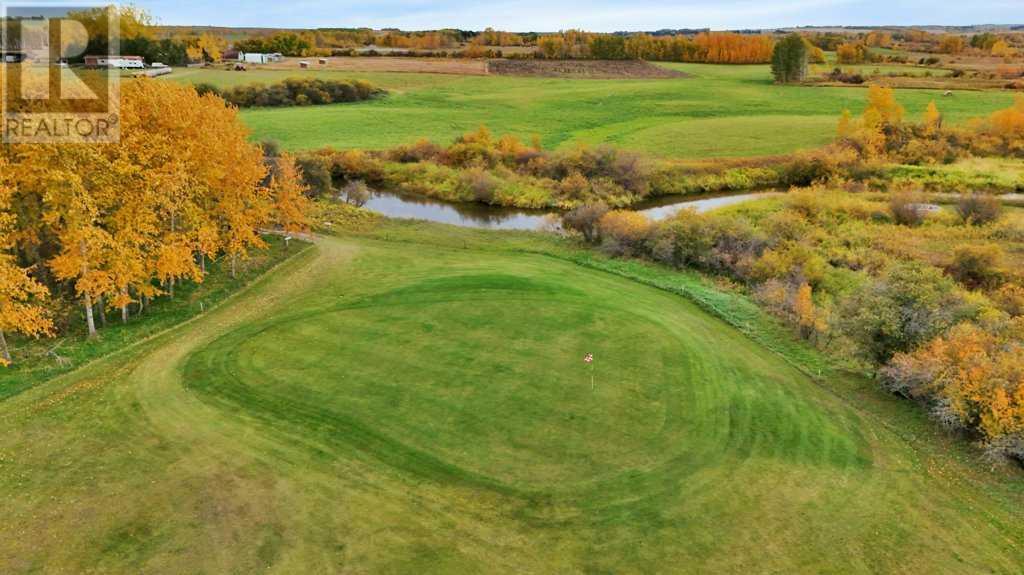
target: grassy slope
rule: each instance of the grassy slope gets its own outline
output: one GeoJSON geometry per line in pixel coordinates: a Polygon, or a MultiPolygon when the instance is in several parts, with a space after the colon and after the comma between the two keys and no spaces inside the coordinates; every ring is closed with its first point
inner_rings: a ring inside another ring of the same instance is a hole
{"type": "MultiPolygon", "coordinates": [[[[497,133],[514,133],[527,139],[537,133],[546,147],[564,146],[577,142],[606,142],[657,155],[682,158],[770,155],[823,145],[833,138],[837,118],[845,107],[857,112],[864,107],[864,88],[781,87],[772,84],[767,66],[725,66],[690,64],[664,64],[693,74],[693,78],[662,80],[578,80],[387,73],[305,72],[330,77],[362,77],[393,92],[386,98],[373,102],[302,108],[246,110],[242,115],[257,139],[274,138],[289,150],[330,146],[341,148],[384,148],[426,137],[443,143],[484,123],[497,133]]],[[[985,114],[1012,103],[1012,95],[994,92],[963,92],[945,99],[936,91],[909,90],[898,93],[910,116],[921,114],[929,101],[937,100],[948,121],[956,122],[985,114]]],[[[184,82],[208,82],[224,86],[258,81],[267,83],[302,74],[298,71],[261,71],[185,70],[172,77],[184,82]]]]}
{"type": "Polygon", "coordinates": [[[0,492],[6,515],[0,526],[0,571],[223,572],[615,572],[689,571],[1018,572],[1021,568],[1020,479],[975,471],[973,457],[931,431],[914,411],[848,376],[818,383],[674,292],[686,288],[739,323],[765,321],[753,312],[729,314],[744,302],[712,291],[693,277],[581,256],[555,241],[527,234],[494,234],[413,223],[393,223],[370,235],[324,240],[237,299],[177,331],[0,403],[0,492]],[[596,354],[595,390],[580,357],[588,351],[596,354]]]}
{"type": "Polygon", "coordinates": [[[127,324],[122,324],[119,310],[107,311],[108,326],[100,328],[98,338],[86,338],[85,322],[81,308],[77,308],[65,319],[71,323],[61,332],[67,334],[58,339],[28,339],[9,336],[14,365],[0,370],[0,400],[20,392],[34,384],[53,378],[103,356],[114,353],[128,345],[161,332],[201,314],[239,290],[269,269],[309,245],[298,242],[286,251],[283,240],[276,236],[265,236],[267,249],[254,251],[251,258],[240,263],[236,279],[232,278],[225,259],[207,262],[207,274],[201,284],[187,282],[177,287],[174,298],[162,297],[153,300],[140,320],[133,305],[132,316],[127,324]],[[47,352],[52,351],[67,361],[62,364],[47,352]]]}

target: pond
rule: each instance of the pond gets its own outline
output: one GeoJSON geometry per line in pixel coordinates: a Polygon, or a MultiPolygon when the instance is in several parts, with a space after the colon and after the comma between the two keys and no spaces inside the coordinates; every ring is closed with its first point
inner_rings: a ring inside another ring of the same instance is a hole
{"type": "MultiPolygon", "coordinates": [[[[550,222],[556,221],[560,212],[553,210],[528,210],[493,206],[477,203],[453,203],[420,196],[400,195],[384,192],[375,192],[364,207],[389,217],[424,220],[474,228],[509,230],[540,230],[550,227],[550,222]]],[[[757,192],[744,194],[695,196],[676,196],[659,198],[638,206],[638,210],[655,220],[667,218],[681,209],[692,209],[701,212],[778,194],[781,192],[757,192]]]]}

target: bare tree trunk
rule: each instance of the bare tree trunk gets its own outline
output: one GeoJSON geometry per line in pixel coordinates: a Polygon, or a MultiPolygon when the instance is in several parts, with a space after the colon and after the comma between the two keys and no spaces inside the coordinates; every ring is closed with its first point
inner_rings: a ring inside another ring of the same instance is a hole
{"type": "MultiPolygon", "coordinates": [[[[124,303],[121,307],[121,315],[122,323],[125,324],[128,322],[128,304],[124,303]]],[[[122,294],[125,298],[124,301],[127,301],[128,291],[127,287],[122,289],[122,294]]]]}
{"type": "Polygon", "coordinates": [[[86,318],[88,330],[88,335],[90,338],[96,336],[96,328],[93,313],[93,304],[91,296],[85,293],[84,300],[84,305],[86,314],[86,318]]]}
{"type": "Polygon", "coordinates": [[[201,271],[205,276],[206,272],[206,260],[205,253],[201,252],[200,253],[200,263],[201,271]]]}
{"type": "Polygon", "coordinates": [[[174,297],[175,279],[173,277],[168,280],[169,286],[169,296],[173,301],[174,297]]]}
{"type": "Polygon", "coordinates": [[[104,297],[100,296],[98,299],[98,309],[99,313],[100,323],[102,327],[106,327],[107,323],[105,311],[105,304],[104,297]]]}
{"type": "Polygon", "coordinates": [[[231,275],[233,279],[236,278],[236,269],[237,255],[233,253],[231,257],[231,275]]]}
{"type": "Polygon", "coordinates": [[[3,330],[0,330],[0,356],[8,365],[11,361],[11,357],[3,330]]]}
{"type": "MultiPolygon", "coordinates": [[[[96,328],[93,313],[93,304],[91,296],[86,292],[83,297],[88,331],[88,337],[93,338],[96,334],[96,328]]],[[[82,240],[79,245],[80,252],[84,258],[88,255],[87,244],[82,240]]],[[[89,271],[88,266],[87,259],[84,259],[81,270],[81,277],[85,277],[89,271]]]]}

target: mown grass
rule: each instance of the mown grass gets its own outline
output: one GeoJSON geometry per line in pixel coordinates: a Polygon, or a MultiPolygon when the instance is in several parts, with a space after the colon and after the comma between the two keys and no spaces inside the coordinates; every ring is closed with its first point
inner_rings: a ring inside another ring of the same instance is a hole
{"type": "MultiPolygon", "coordinates": [[[[232,278],[224,260],[207,262],[207,274],[202,283],[187,282],[177,286],[174,297],[155,298],[140,317],[133,304],[129,323],[122,323],[119,310],[107,311],[107,325],[100,328],[97,337],[88,339],[85,327],[84,312],[79,308],[58,319],[62,323],[67,322],[60,338],[28,339],[8,336],[14,362],[12,366],[0,369],[0,400],[23,391],[34,384],[53,378],[195,317],[212,308],[280,262],[308,246],[300,242],[294,242],[290,249],[286,251],[283,240],[275,236],[266,236],[267,249],[254,251],[252,258],[241,263],[236,278],[232,278]]],[[[98,313],[95,321],[100,325],[98,313]]]]}
{"type": "MultiPolygon", "coordinates": [[[[362,73],[331,71],[306,71],[323,77],[364,79],[391,92],[389,96],[373,102],[297,108],[247,110],[241,115],[258,139],[274,139],[290,150],[326,147],[376,149],[412,142],[423,137],[444,143],[483,124],[497,133],[511,133],[528,140],[537,134],[545,147],[554,148],[582,143],[609,143],[657,156],[675,158],[739,157],[779,154],[822,145],[833,139],[837,119],[844,108],[858,113],[865,105],[865,91],[862,87],[830,88],[774,85],[767,66],[732,66],[689,64],[661,64],[691,74],[691,78],[652,80],[581,80],[399,73],[362,73]]],[[[936,100],[948,122],[957,123],[1012,104],[1012,95],[998,92],[958,92],[954,98],[942,98],[939,90],[904,90],[897,95],[911,117],[922,114],[929,101],[936,100]]],[[[256,70],[241,72],[212,70],[186,70],[171,77],[183,82],[207,82],[222,86],[258,81],[268,83],[304,73],[299,71],[256,70]]]]}
{"type": "Polygon", "coordinates": [[[496,234],[414,222],[387,222],[369,231],[323,240],[226,304],[181,328],[68,376],[30,389],[0,404],[0,491],[6,515],[0,526],[0,572],[414,572],[418,573],[525,572],[1019,572],[1023,555],[1019,474],[980,470],[970,450],[938,433],[908,406],[877,392],[863,379],[833,371],[811,379],[807,365],[831,366],[778,330],[762,330],[774,352],[730,326],[768,322],[751,304],[700,279],[635,262],[612,262],[578,250],[570,243],[529,233],[496,234]],[[596,356],[592,371],[581,359],[588,351],[596,356]]]}

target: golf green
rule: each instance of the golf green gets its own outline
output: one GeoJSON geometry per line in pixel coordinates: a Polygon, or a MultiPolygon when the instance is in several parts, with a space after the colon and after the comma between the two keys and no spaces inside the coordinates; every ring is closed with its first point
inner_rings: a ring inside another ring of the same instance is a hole
{"type": "Polygon", "coordinates": [[[563,259],[567,247],[540,235],[488,233],[426,224],[390,223],[374,234],[323,238],[248,290],[194,322],[4,401],[0,430],[0,492],[6,505],[0,528],[0,571],[137,573],[320,572],[428,573],[871,572],[1015,572],[1022,566],[1019,481],[983,470],[960,443],[943,440],[913,407],[881,396],[872,383],[855,378],[818,382],[684,297],[563,259]]]}

